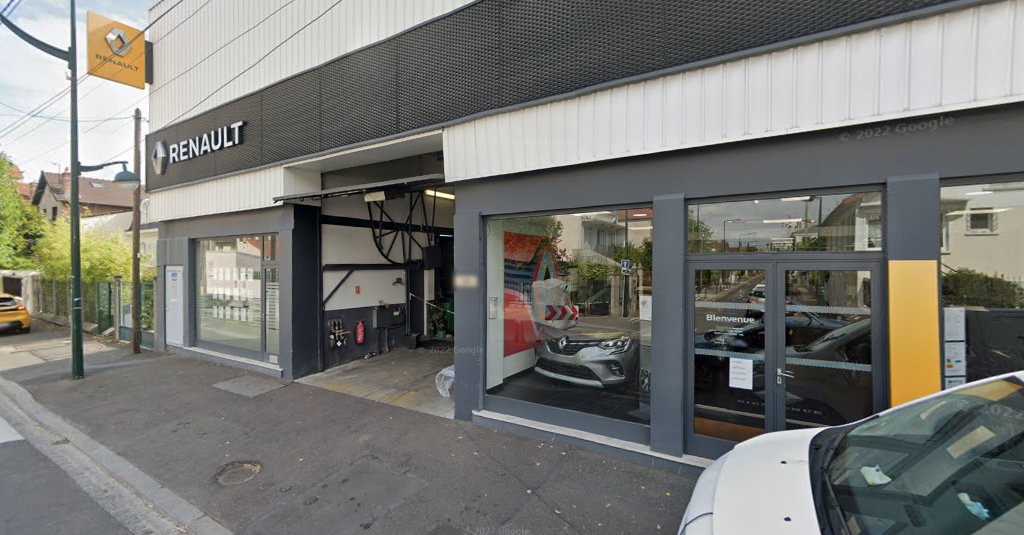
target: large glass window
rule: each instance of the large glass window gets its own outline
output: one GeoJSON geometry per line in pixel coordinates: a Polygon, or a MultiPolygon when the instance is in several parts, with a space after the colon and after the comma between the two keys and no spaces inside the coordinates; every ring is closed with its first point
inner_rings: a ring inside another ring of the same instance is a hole
{"type": "Polygon", "coordinates": [[[942,223],[942,301],[944,309],[944,335],[945,375],[948,384],[953,385],[1024,368],[1024,181],[941,188],[942,223]]]}
{"type": "Polygon", "coordinates": [[[652,233],[653,211],[649,208],[629,208],[488,221],[487,246],[488,329],[487,334],[487,393],[634,422],[649,423],[650,333],[652,305],[652,233]]]}
{"type": "MultiPolygon", "coordinates": [[[[198,240],[196,264],[196,336],[198,341],[245,350],[251,357],[264,354],[264,315],[263,258],[272,253],[266,250],[268,244],[276,244],[276,237],[264,236],[247,236],[198,240]]],[[[265,328],[274,336],[268,336],[267,352],[277,353],[277,270],[268,270],[274,280],[267,281],[271,299],[269,303],[275,309],[267,311],[272,323],[265,328]]]]}
{"type": "Polygon", "coordinates": [[[689,217],[689,252],[694,253],[750,253],[804,251],[859,251],[882,250],[882,197],[880,192],[865,192],[852,194],[808,195],[691,205],[689,217]]]}

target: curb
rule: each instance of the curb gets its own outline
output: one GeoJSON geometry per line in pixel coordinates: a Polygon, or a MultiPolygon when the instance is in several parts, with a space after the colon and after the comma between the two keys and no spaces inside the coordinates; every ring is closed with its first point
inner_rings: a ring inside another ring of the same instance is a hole
{"type": "Polygon", "coordinates": [[[201,510],[126,460],[76,428],[70,423],[37,402],[30,393],[16,383],[0,377],[0,412],[12,417],[7,421],[37,449],[66,472],[98,504],[134,533],[143,534],[156,533],[210,535],[231,535],[231,531],[201,510]]]}

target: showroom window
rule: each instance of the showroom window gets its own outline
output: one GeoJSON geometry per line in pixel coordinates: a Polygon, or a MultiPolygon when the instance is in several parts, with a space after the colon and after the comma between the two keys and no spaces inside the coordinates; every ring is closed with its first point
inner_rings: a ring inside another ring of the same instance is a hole
{"type": "Polygon", "coordinates": [[[649,422],[649,395],[652,293],[653,212],[651,208],[624,208],[487,221],[487,355],[486,386],[489,394],[644,424],[649,422]]]}
{"type": "Polygon", "coordinates": [[[214,349],[224,349],[253,358],[264,359],[264,355],[276,355],[278,351],[278,280],[277,268],[268,262],[276,258],[277,235],[244,236],[197,240],[196,269],[196,338],[199,345],[207,345],[214,349]]]}
{"type": "Polygon", "coordinates": [[[807,195],[700,204],[691,206],[689,213],[689,253],[752,253],[806,251],[825,251],[832,252],[881,250],[883,241],[882,206],[882,194],[876,191],[847,194],[807,195]]]}
{"type": "Polygon", "coordinates": [[[944,374],[950,386],[1024,368],[1024,181],[945,187],[941,188],[941,199],[943,248],[941,258],[942,282],[944,374]]]}

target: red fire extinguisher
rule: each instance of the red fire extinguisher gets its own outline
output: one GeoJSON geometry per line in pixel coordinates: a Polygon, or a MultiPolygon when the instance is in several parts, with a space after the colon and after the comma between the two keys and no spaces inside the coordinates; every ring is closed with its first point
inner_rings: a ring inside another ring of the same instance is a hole
{"type": "Polygon", "coordinates": [[[364,344],[365,340],[365,325],[363,320],[360,320],[356,327],[355,332],[355,340],[357,344],[364,344]]]}

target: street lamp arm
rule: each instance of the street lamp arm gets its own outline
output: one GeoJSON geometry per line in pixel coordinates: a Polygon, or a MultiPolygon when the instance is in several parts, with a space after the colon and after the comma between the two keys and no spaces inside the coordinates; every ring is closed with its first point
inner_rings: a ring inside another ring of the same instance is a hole
{"type": "Polygon", "coordinates": [[[97,171],[109,166],[114,165],[121,165],[124,170],[127,170],[126,165],[127,167],[128,161],[114,161],[96,165],[84,165],[79,162],[79,170],[82,172],[88,172],[97,171]]]}
{"type": "Polygon", "coordinates": [[[0,15],[0,22],[7,26],[17,36],[37,49],[66,62],[70,61],[70,54],[68,50],[63,50],[53,46],[32,36],[20,28],[11,21],[2,15],[0,15]]]}

